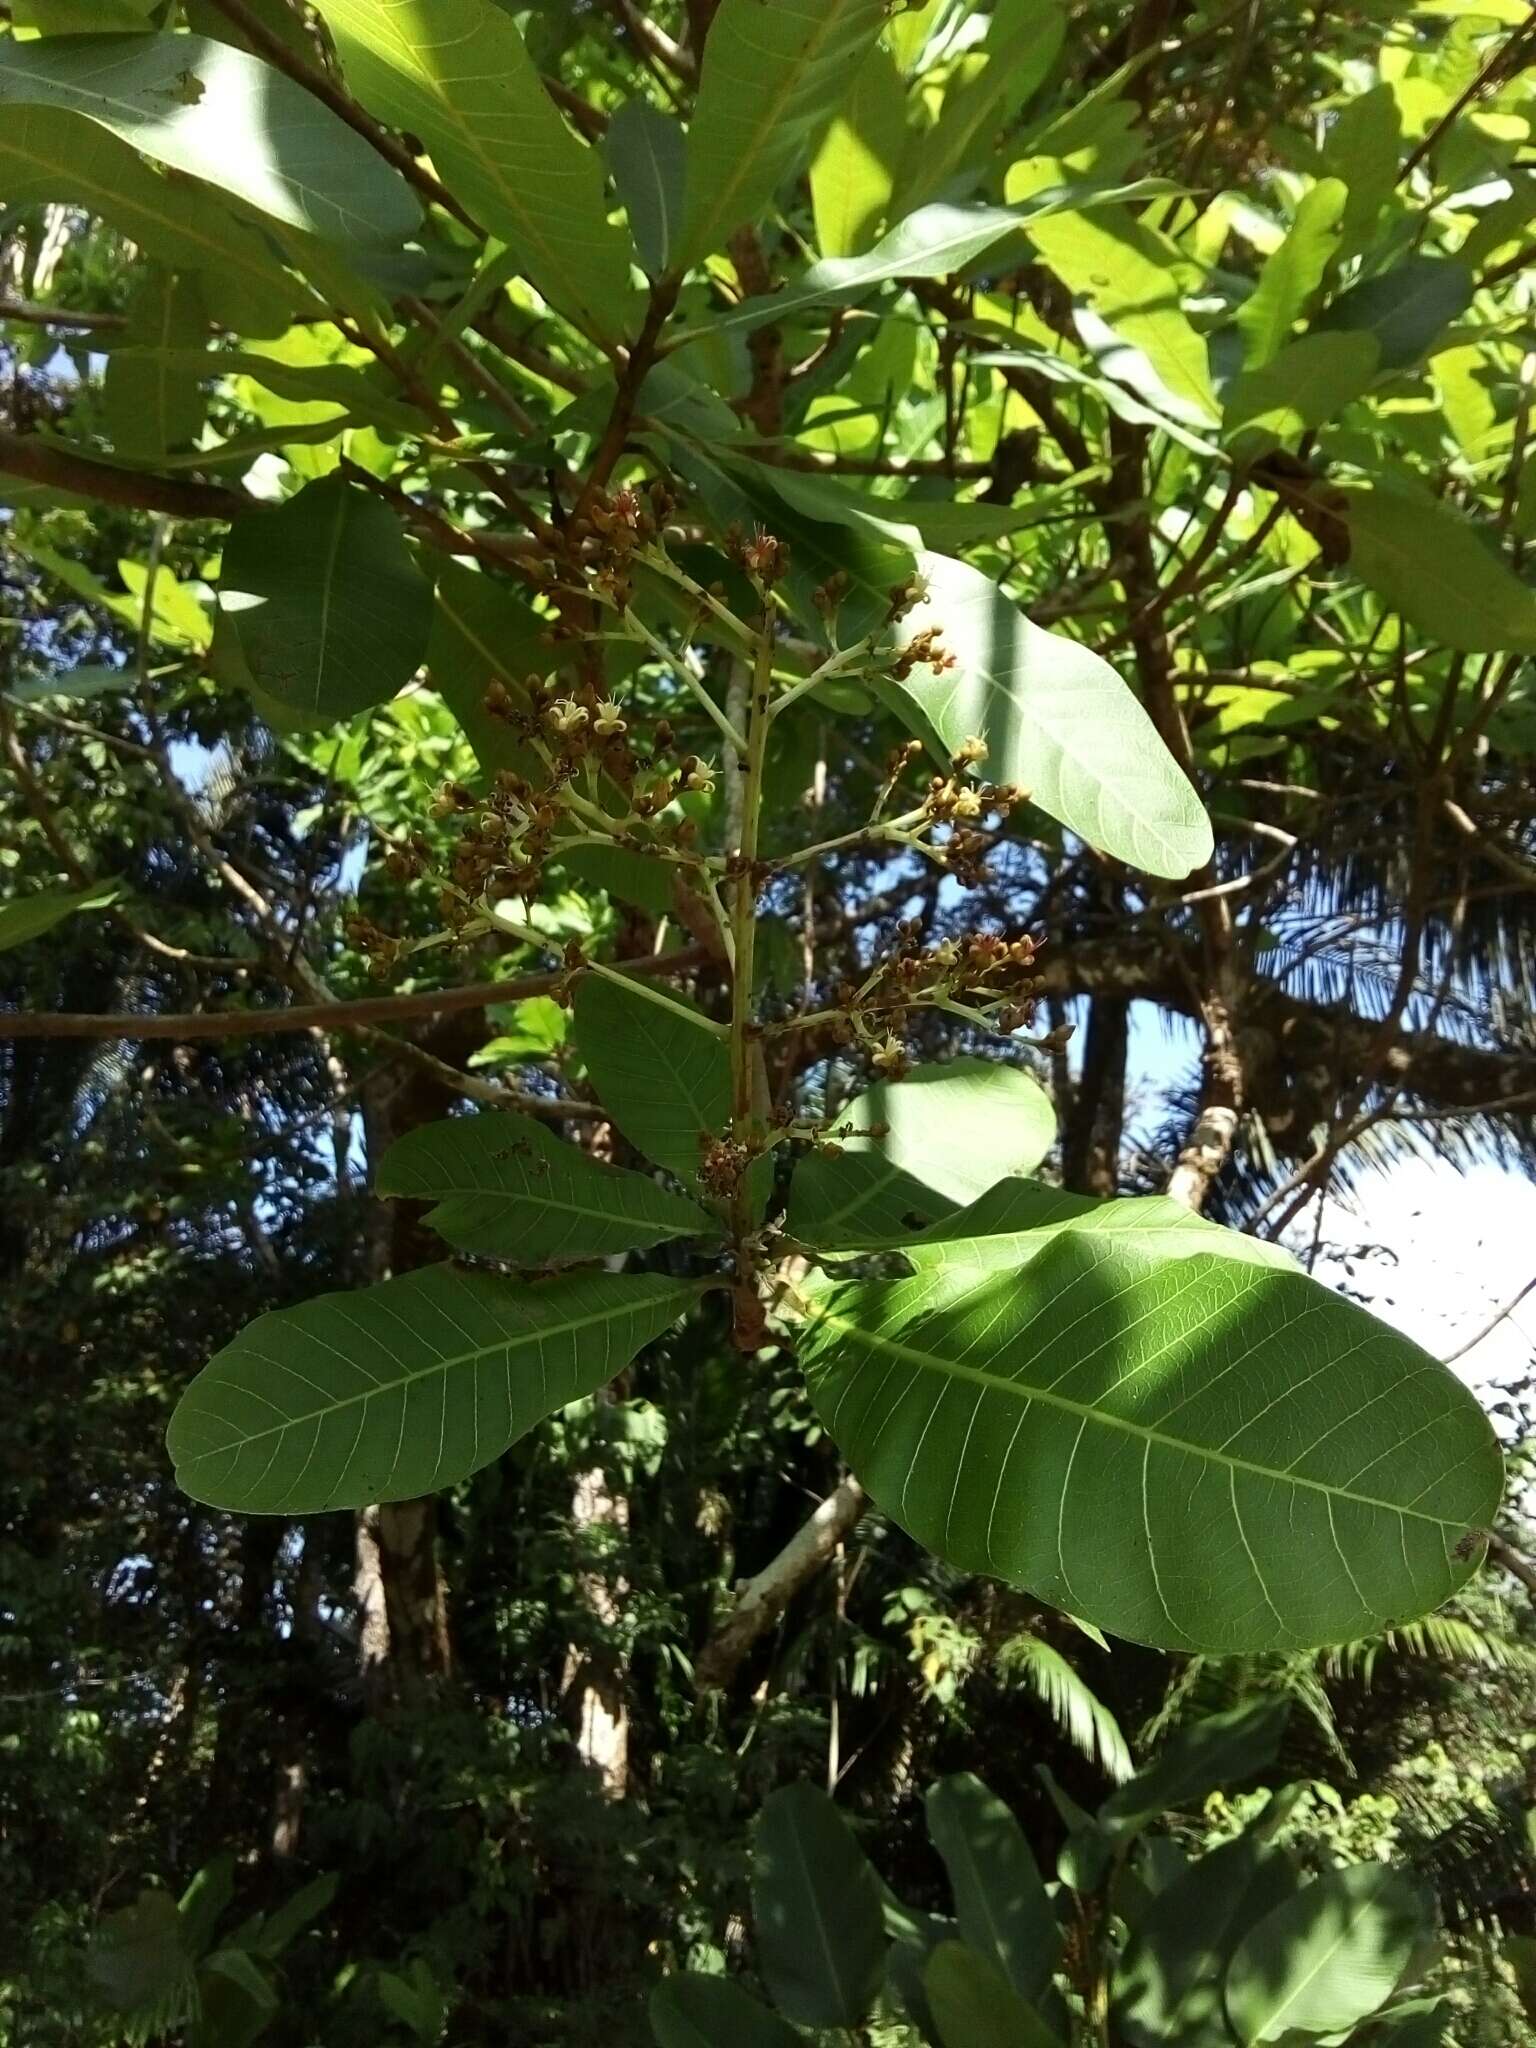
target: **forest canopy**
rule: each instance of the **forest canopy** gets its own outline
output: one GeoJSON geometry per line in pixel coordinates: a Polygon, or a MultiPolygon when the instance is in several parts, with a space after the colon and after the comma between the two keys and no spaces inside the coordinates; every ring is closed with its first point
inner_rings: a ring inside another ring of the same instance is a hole
{"type": "Polygon", "coordinates": [[[1536,1564],[1525,1520],[1530,1378],[1478,1379],[1462,1358],[1522,1308],[1493,1273],[1450,1357],[1372,1311],[1371,1263],[1398,1255],[1376,1198],[1407,1161],[1530,1176],[1536,1113],[1536,20],[1525,1],[993,0],[11,0],[0,8],[0,1263],[7,1317],[0,1585],[0,2014],[18,2044],[607,2043],[1251,2048],[1281,2040],[1481,2048],[1536,2040],[1536,1564]]]}

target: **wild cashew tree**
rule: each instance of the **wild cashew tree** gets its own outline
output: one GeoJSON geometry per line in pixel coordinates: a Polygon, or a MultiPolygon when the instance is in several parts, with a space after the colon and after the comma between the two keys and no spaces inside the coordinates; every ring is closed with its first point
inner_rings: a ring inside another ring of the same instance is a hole
{"type": "MultiPolygon", "coordinates": [[[[819,1417],[853,1474],[736,1616],[738,1649],[870,1499],[929,1547],[1122,1636],[1180,1651],[1305,1648],[1424,1614],[1477,1569],[1501,1494],[1498,1444],[1456,1375],[1303,1271],[1277,1235],[1374,1121],[1415,1100],[1515,1128],[1536,1086],[1518,987],[1483,1029],[1454,1026],[1491,980],[1486,901],[1531,888],[1525,830],[1536,604],[1521,557],[1536,520],[1522,239],[1531,216],[1523,7],[1424,5],[1386,39],[1369,6],[1340,31],[1360,52],[1260,196],[1225,188],[1222,117],[1152,155],[1140,122],[1151,80],[1252,53],[1223,10],[1149,4],[1100,36],[1052,0],[889,8],[875,0],[726,0],[551,26],[489,0],[18,0],[0,50],[0,199],[98,217],[142,252],[126,308],[11,301],[11,320],[72,341],[79,383],[47,416],[0,431],[8,543],[140,632],[139,665],[92,685],[139,690],[145,755],[294,1003],[133,1021],[136,1036],[351,1029],[429,1072],[472,1110],[407,1130],[376,1164],[379,1192],[429,1209],[441,1260],[261,1318],[211,1361],[177,1408],[168,1445],[189,1494],[235,1512],[293,1515],[413,1498],[460,1481],[722,1296],[743,1374],[767,1347],[794,1348],[819,1417]],[[156,722],[165,690],[243,691],[294,749],[355,790],[379,706],[458,724],[476,759],[413,814],[368,813],[401,913],[353,916],[346,939],[383,989],[333,989],[289,905],[211,838],[156,722]],[[1286,905],[1375,845],[1399,959],[1375,1011],[1300,996],[1264,963],[1287,949],[1286,905]],[[1160,1194],[1115,1195],[1128,1004],[1146,996],[1201,1030],[1202,1088],[1160,1194]],[[108,592],[36,538],[38,508],[84,504],[152,513],[148,553],[108,592]],[[496,1080],[394,1030],[528,998],[554,998],[496,1080]],[[1199,1213],[1237,1148],[1268,1160],[1267,1234],[1226,1230],[1199,1213]],[[1068,1187],[1034,1177],[1058,1138],[1050,1078],[1071,1098],[1068,1187]],[[563,912],[573,881],[622,907],[599,931],[563,912]],[[1092,1000],[1075,1074],[1062,1004],[1092,1000]],[[1027,923],[992,905],[1031,876],[1027,923]]],[[[63,883],[0,910],[7,945],[82,912],[135,913],[74,842],[7,709],[8,746],[63,883]]],[[[122,1017],[8,1016],[8,1033],[122,1033],[122,1017]]]]}

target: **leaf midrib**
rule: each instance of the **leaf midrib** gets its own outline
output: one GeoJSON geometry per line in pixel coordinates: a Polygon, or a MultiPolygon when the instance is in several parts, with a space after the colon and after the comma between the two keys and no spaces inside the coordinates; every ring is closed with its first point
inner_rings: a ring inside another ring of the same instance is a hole
{"type": "Polygon", "coordinates": [[[1436,1528],[1464,1530],[1465,1524],[1391,1502],[1231,1455],[1107,1413],[1104,1409],[1043,1389],[1035,1388],[944,1359],[910,1344],[888,1338],[832,1311],[812,1305],[812,1319],[830,1325],[858,1343],[956,1379],[967,1380],[989,1391],[1031,1402],[1037,1401],[1091,1424],[1116,1430],[1158,1448],[1193,1455],[1207,1462],[1354,1504],[1425,1522],[1436,1528]]]}
{"type": "MultiPolygon", "coordinates": [[[[531,1205],[541,1212],[555,1210],[620,1227],[639,1221],[648,1227],[659,1222],[657,1215],[624,1214],[602,1206],[589,1206],[581,1201],[530,1189],[518,1190],[477,1184],[409,1192],[409,1197],[442,1204],[454,1199],[481,1198],[494,1202],[531,1205]]],[[[627,1197],[644,1191],[647,1198],[654,1196],[660,1209],[667,1213],[670,1201],[667,1190],[655,1187],[641,1176],[635,1176],[641,1186],[624,1185],[621,1191],[627,1197]]],[[[673,1211],[671,1218],[681,1231],[692,1219],[678,1216],[673,1211]]],[[[709,1220],[702,1210],[697,1217],[702,1228],[709,1220]]],[[[391,1192],[381,1185],[379,1192],[391,1192]]]]}

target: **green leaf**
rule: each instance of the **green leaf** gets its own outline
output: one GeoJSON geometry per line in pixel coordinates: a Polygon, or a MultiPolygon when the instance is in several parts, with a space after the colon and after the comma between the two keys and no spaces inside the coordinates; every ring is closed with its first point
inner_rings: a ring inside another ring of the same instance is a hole
{"type": "Polygon", "coordinates": [[[527,704],[526,677],[546,674],[554,662],[544,638],[551,623],[537,615],[507,584],[453,561],[442,564],[437,577],[434,614],[426,655],[431,682],[460,723],[485,775],[491,776],[504,767],[526,774],[538,756],[485,708],[486,693],[492,681],[501,681],[516,702],[527,704]]]}
{"type": "MultiPolygon", "coordinates": [[[[1129,1750],[1116,1718],[1070,1662],[1052,1644],[1027,1631],[1004,1642],[997,1652],[998,1675],[1012,1682],[1025,1684],[1035,1693],[1060,1728],[1084,1756],[1118,1784],[1131,1776],[1133,1768],[1129,1750]]],[[[1078,1625],[1107,1651],[1108,1645],[1101,1632],[1079,1621],[1078,1625]]]]}
{"type": "Polygon", "coordinates": [[[1421,495],[1380,485],[1346,493],[1352,571],[1392,610],[1400,612],[1410,625],[1447,647],[1464,651],[1529,652],[1536,648],[1536,593],[1524,585],[1499,555],[1492,537],[1446,506],[1421,495]]]}
{"type": "Polygon", "coordinates": [[[752,1890],[760,1972],[779,2010],[788,2018],[809,2026],[855,2026],[866,2016],[881,1984],[886,1947],[880,1882],[832,1800],[815,1787],[803,1781],[774,1791],[764,1802],[754,1834],[752,1890]]]}
{"type": "MultiPolygon", "coordinates": [[[[1167,1197],[1136,1197],[1097,1201],[1012,1175],[991,1186],[964,1209],[939,1221],[902,1245],[914,1267],[925,1268],[958,1260],[974,1271],[1021,1270],[1066,1231],[1083,1238],[1112,1240],[1139,1254],[1168,1260],[1208,1254],[1289,1273],[1300,1270],[1285,1248],[1214,1224],[1167,1197]]],[[[864,1249],[881,1248],[869,1239],[859,1240],[864,1249]]]]}
{"type": "Polygon", "coordinates": [[[1136,697],[1108,664],[1088,648],[1038,627],[981,571],[945,556],[925,553],[917,561],[930,595],[897,628],[897,646],[906,647],[921,633],[934,629],[956,666],[942,674],[923,664],[893,687],[953,753],[972,735],[986,740],[988,778],[1022,787],[1034,803],[1096,849],[1153,875],[1180,879],[1210,860],[1212,829],[1194,789],[1169,755],[1136,697]]]}
{"type": "Polygon", "coordinates": [[[1262,367],[1236,377],[1225,396],[1225,426],[1228,437],[1240,431],[1281,442],[1294,441],[1305,431],[1325,425],[1369,388],[1379,369],[1379,345],[1374,334],[1362,332],[1313,333],[1288,344],[1262,367]]]}
{"type": "Polygon", "coordinates": [[[898,498],[883,497],[834,477],[765,464],[757,465],[763,481],[797,512],[820,522],[842,525],[909,548],[922,544],[949,553],[981,542],[992,541],[1051,517],[1069,495],[1063,487],[1032,490],[1016,504],[1004,505],[910,496],[898,498]]]}
{"type": "Polygon", "coordinates": [[[299,1514],[413,1497],[455,1483],[491,1462],[544,1417],[599,1388],[684,1312],[701,1285],[662,1276],[575,1275],[531,1283],[439,1264],[355,1292],[330,1294],[259,1317],[205,1367],[179,1401],[166,1438],[181,1487],[194,1498],[233,1512],[299,1514]]]}
{"type": "Polygon", "coordinates": [[[1297,1887],[1297,1872],[1286,1854],[1246,1833],[1200,1857],[1183,1874],[1156,1895],[1147,1911],[1133,1923],[1128,1941],[1115,1966],[1111,1996],[1116,2027],[1133,2048],[1161,2048],[1173,2040],[1192,2048],[1232,2048],[1222,2011],[1222,1979],[1231,1954],[1246,1933],[1297,1887]]]}
{"type": "Polygon", "coordinates": [[[1402,133],[1401,113],[1391,85],[1383,83],[1346,101],[1330,125],[1323,147],[1323,165],[1329,174],[1345,182],[1349,196],[1342,224],[1341,255],[1349,256],[1369,246],[1375,235],[1382,207],[1392,198],[1398,178],[1402,133]]]}
{"type": "Polygon", "coordinates": [[[944,1778],[928,1790],[925,1802],[929,1835],[944,1862],[949,1878],[961,1937],[971,1950],[1000,1968],[1012,1989],[1028,2000],[1038,1999],[1050,1982],[1061,1950],[1061,1933],[1053,1907],[1022,1829],[1008,1807],[970,1772],[944,1778]]]}
{"type": "MultiPolygon", "coordinates": [[[[386,394],[363,367],[342,363],[290,363],[255,351],[162,346],[148,347],[117,341],[108,353],[108,383],[119,363],[133,363],[143,372],[179,372],[193,383],[216,378],[243,378],[294,404],[324,403],[344,407],[350,415],[404,435],[419,435],[427,423],[422,413],[386,394]]],[[[237,390],[237,400],[248,410],[260,410],[260,394],[237,390]]],[[[258,414],[270,424],[290,423],[292,415],[275,410],[258,414]]]]}
{"type": "Polygon", "coordinates": [[[385,700],[412,678],[425,655],[433,615],[432,594],[392,512],[361,487],[335,477],[308,486],[274,512],[234,523],[223,559],[218,604],[258,687],[281,705],[317,724],[345,718],[385,700]]]}
{"type": "Polygon", "coordinates": [[[102,695],[132,692],[137,684],[133,669],[85,664],[47,676],[17,679],[8,686],[4,694],[13,701],[23,703],[53,698],[70,699],[86,699],[102,695]]]}
{"type": "Polygon", "coordinates": [[[596,339],[622,334],[631,296],[628,238],[608,222],[602,158],[575,136],[545,92],[510,14],[477,0],[324,0],[319,8],[336,38],[352,86],[377,115],[422,139],[447,185],[482,224],[518,251],[534,284],[551,303],[596,339]]]}
{"type": "Polygon", "coordinates": [[[209,320],[196,274],[178,275],[150,268],[143,275],[128,311],[127,339],[150,352],[144,355],[114,353],[108,360],[103,393],[103,422],[117,455],[156,462],[173,449],[193,443],[200,431],[207,406],[198,378],[178,372],[162,352],[191,348],[205,339],[209,320]]]}
{"type": "Polygon", "coordinates": [[[1152,1820],[1172,1811],[1197,1809],[1213,1791],[1238,1785],[1274,1761],[1289,1718],[1289,1700],[1282,1696],[1251,1700],[1225,1713],[1204,1717],[1177,1730],[1153,1762],[1116,1790],[1099,1809],[1098,1824],[1116,1835],[1137,1832],[1152,1820]]]}
{"type": "Polygon", "coordinates": [[[251,336],[280,334],[304,290],[286,275],[255,230],[234,216],[208,188],[192,180],[168,178],[144,162],[125,141],[75,114],[33,106],[12,108],[0,125],[0,197],[22,206],[43,201],[77,205],[117,227],[166,267],[198,273],[210,316],[232,330],[251,336]]]}
{"type": "Polygon", "coordinates": [[[698,1178],[703,1140],[722,1133],[731,1116],[731,1079],[726,1037],[708,1019],[690,1014],[680,997],[655,991],[640,981],[623,985],[607,977],[589,973],[579,984],[575,1001],[574,1038],[604,1107],[637,1150],[691,1185],[698,1178]]]}
{"type": "Polygon", "coordinates": [[[1164,389],[1181,408],[1181,416],[1198,425],[1220,416],[1211,383],[1207,346],[1182,312],[1180,280],[1183,262],[1176,249],[1124,209],[1107,208],[1099,212],[1055,212],[1030,221],[1028,232],[1044,260],[1075,296],[1086,300],[1100,318],[1147,357],[1164,389]]]}
{"type": "Polygon", "coordinates": [[[40,937],[67,918],[81,911],[104,908],[116,900],[120,892],[118,883],[106,880],[76,892],[47,890],[0,905],[0,951],[5,951],[40,937]]]}
{"type": "Polygon", "coordinates": [[[996,0],[980,49],[961,58],[947,88],[934,126],[911,139],[893,210],[903,214],[943,190],[954,191],[968,183],[973,185],[994,162],[1000,146],[999,136],[1044,82],[1062,47],[1067,22],[1055,0],[996,0]]]}
{"type": "Polygon", "coordinates": [[[848,90],[850,78],[873,47],[885,13],[880,0],[779,0],[770,8],[758,0],[721,0],[706,39],[696,106],[688,136],[687,209],[677,262],[681,269],[724,245],[731,231],[765,216],[780,185],[806,164],[822,132],[848,90]]]}
{"type": "Polygon", "coordinates": [[[1038,1084],[1019,1069],[979,1057],[965,1056],[918,1066],[903,1080],[878,1082],[837,1114],[836,1129],[852,1124],[856,1134],[837,1140],[846,1155],[874,1154],[893,1176],[903,1173],[956,1204],[971,1201],[1008,1175],[1025,1173],[1037,1165],[1055,1141],[1056,1123],[1053,1105],[1038,1084]],[[882,1125],[883,1136],[860,1135],[882,1125]]]}
{"type": "Polygon", "coordinates": [[[305,1927],[331,1904],[339,1885],[339,1876],[333,1872],[325,1872],[310,1881],[264,1919],[255,1945],[261,1954],[270,1958],[278,1956],[305,1927]]]}
{"type": "Polygon", "coordinates": [[[907,135],[905,85],[885,43],[877,42],[857,70],[851,89],[831,123],[810,166],[809,176],[817,243],[823,257],[837,259],[859,256],[870,246],[886,216],[907,135]]]}
{"type": "Polygon", "coordinates": [[[681,123],[638,100],[630,100],[616,111],[604,139],[604,147],[619,198],[624,206],[641,265],[652,279],[665,275],[671,267],[682,225],[687,142],[681,123]]]}
{"type": "Polygon", "coordinates": [[[1387,271],[1359,283],[1333,301],[1311,324],[1311,333],[1368,332],[1378,341],[1380,368],[1385,371],[1409,368],[1429,353],[1447,327],[1468,309],[1475,285],[1470,269],[1460,261],[1412,255],[1387,271]]]}
{"type": "Polygon", "coordinates": [[[785,1228],[794,1239],[821,1252],[905,1247],[914,1234],[953,1212],[955,1205],[872,1151],[831,1157],[816,1153],[800,1162],[794,1173],[785,1228]]]}
{"type": "Polygon", "coordinates": [[[904,1280],[816,1286],[800,1351],[815,1404],[830,1434],[884,1511],[959,1570],[992,1573],[1119,1636],[1172,1649],[1232,1654],[1345,1640],[1441,1605],[1476,1569],[1457,1547],[1488,1523],[1501,1493],[1502,1459],[1485,1417],[1466,1387],[1407,1340],[1307,1278],[1216,1255],[1158,1261],[1121,1239],[1066,1230],[1019,1274],[954,1261],[904,1280]]]}
{"type": "Polygon", "coordinates": [[[12,16],[15,27],[34,29],[43,35],[109,34],[146,32],[151,25],[149,18],[159,0],[13,0],[12,16]]]}
{"type": "Polygon", "coordinates": [[[134,1904],[103,1917],[87,1957],[87,1970],[111,2005],[121,2012],[145,2012],[156,2015],[164,2026],[175,2026],[184,2015],[195,2009],[195,1979],[176,1904],[169,1893],[156,1888],[143,1888],[134,1904]]]}
{"type": "Polygon", "coordinates": [[[1056,2037],[1036,2012],[1012,1987],[996,1963],[961,1942],[941,1942],[930,1956],[924,1974],[924,1988],[942,2048],[1061,2048],[1056,2037]]]}
{"type": "Polygon", "coordinates": [[[162,34],[0,43],[0,108],[47,107],[82,115],[171,169],[202,178],[273,220],[343,243],[395,243],[417,229],[421,212],[409,186],[368,144],[313,95],[244,51],[195,35],[162,34]]]}
{"type": "Polygon", "coordinates": [[[529,1267],[605,1257],[667,1239],[710,1233],[712,1219],[695,1204],[665,1190],[644,1175],[601,1164],[576,1145],[560,1139],[535,1118],[506,1111],[491,1111],[422,1125],[396,1141],[380,1163],[376,1183],[378,1194],[436,1202],[424,1221],[458,1250],[529,1267]]]}
{"type": "Polygon", "coordinates": [[[1412,1886],[1384,1864],[1368,1863],[1326,1873],[1274,1908],[1240,1943],[1228,1965],[1225,1992],[1228,2020],[1243,2048],[1298,2032],[1322,2034],[1348,2031],[1382,2005],[1410,1962],[1422,1929],[1422,1907],[1412,1886]]]}
{"type": "Polygon", "coordinates": [[[1245,341],[1245,361],[1250,370],[1268,363],[1285,346],[1309,299],[1320,285],[1339,246],[1348,195],[1346,186],[1339,179],[1327,178],[1310,188],[1300,202],[1292,228],[1279,248],[1266,260],[1256,290],[1239,310],[1236,321],[1245,341]]]}
{"type": "Polygon", "coordinates": [[[669,1977],[650,1994],[649,2019],[658,2048],[800,2048],[804,2037],[728,1978],[691,1973],[669,1977]]]}

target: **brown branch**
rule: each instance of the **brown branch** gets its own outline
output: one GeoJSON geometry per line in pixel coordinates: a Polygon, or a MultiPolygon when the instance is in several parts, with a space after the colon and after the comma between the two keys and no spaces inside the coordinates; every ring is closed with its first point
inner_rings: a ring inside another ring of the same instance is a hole
{"type": "MultiPolygon", "coordinates": [[[[180,1014],[0,1012],[0,1040],[26,1038],[202,1040],[274,1035],[312,1029],[362,1028],[410,1019],[433,1017],[550,992],[566,978],[561,971],[450,989],[237,1012],[180,1014]]],[[[671,953],[618,963],[625,973],[646,978],[682,973],[702,964],[703,948],[693,947],[671,953]]]]}
{"type": "Polygon", "coordinates": [[[56,308],[28,301],[0,298],[0,321],[9,321],[46,327],[53,326],[86,329],[122,329],[126,324],[126,315],[114,312],[74,311],[56,308]]]}
{"type": "Polygon", "coordinates": [[[763,1570],[742,1586],[731,1614],[705,1645],[695,1663],[695,1681],[700,1690],[718,1690],[728,1686],[751,1647],[776,1623],[800,1589],[824,1567],[869,1507],[868,1497],[856,1479],[850,1477],[822,1502],[795,1535],[763,1570]]]}
{"type": "Polygon", "coordinates": [[[1534,1605],[1536,1605],[1536,1563],[1496,1533],[1487,1532],[1487,1559],[1498,1565],[1517,1579],[1525,1588],[1534,1605]]]}
{"type": "Polygon", "coordinates": [[[50,489],[91,497],[107,503],[182,517],[228,520],[267,511],[268,507],[245,494],[215,484],[119,468],[63,448],[34,434],[22,434],[0,427],[0,470],[50,489]]]}

